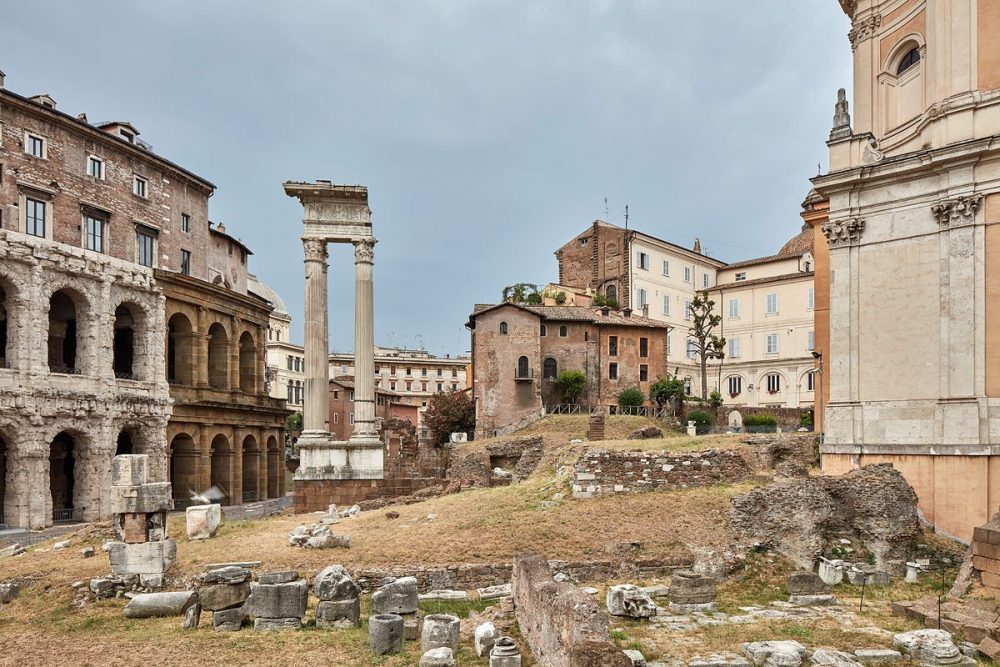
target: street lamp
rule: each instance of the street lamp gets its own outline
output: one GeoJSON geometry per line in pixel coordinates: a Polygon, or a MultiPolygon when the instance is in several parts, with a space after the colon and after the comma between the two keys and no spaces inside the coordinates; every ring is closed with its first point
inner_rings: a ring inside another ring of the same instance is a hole
{"type": "MultiPolygon", "coordinates": [[[[812,353],[813,358],[818,361],[819,385],[819,409],[818,413],[821,421],[820,442],[822,444],[824,439],[825,427],[825,415],[823,399],[823,372],[824,366],[822,353],[814,350],[812,353]]],[[[817,411],[814,407],[814,421],[817,415],[817,411]]]]}

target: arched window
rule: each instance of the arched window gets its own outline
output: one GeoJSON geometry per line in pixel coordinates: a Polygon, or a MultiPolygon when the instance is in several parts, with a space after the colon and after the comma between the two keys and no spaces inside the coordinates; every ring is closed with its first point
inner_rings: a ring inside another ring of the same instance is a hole
{"type": "Polygon", "coordinates": [[[567,337],[568,335],[568,329],[566,325],[561,325],[559,329],[559,336],[562,337],[567,337]]]}
{"type": "Polygon", "coordinates": [[[556,379],[557,375],[557,363],[554,358],[548,357],[543,361],[543,379],[556,379]]]}
{"type": "Polygon", "coordinates": [[[499,333],[502,335],[507,335],[508,333],[508,327],[507,322],[503,321],[499,323],[499,333]]]}
{"type": "Polygon", "coordinates": [[[897,76],[908,70],[919,63],[920,59],[920,51],[918,47],[914,47],[907,52],[900,61],[896,71],[897,76]]]}
{"type": "Polygon", "coordinates": [[[685,395],[691,396],[693,392],[692,381],[692,377],[684,377],[684,387],[685,395]]]}
{"type": "Polygon", "coordinates": [[[131,310],[127,305],[123,304],[116,309],[113,337],[113,370],[116,378],[125,379],[138,379],[134,369],[135,355],[135,319],[131,310]]]}
{"type": "Polygon", "coordinates": [[[606,289],[606,298],[611,299],[617,300],[617,289],[615,285],[608,285],[606,289]]]}
{"type": "Polygon", "coordinates": [[[547,328],[545,324],[541,324],[540,327],[540,336],[542,337],[546,337],[547,335],[547,328]]]}
{"type": "Polygon", "coordinates": [[[776,394],[780,392],[781,388],[781,376],[776,373],[769,373],[766,377],[766,383],[768,394],[776,394]]]}
{"type": "Polygon", "coordinates": [[[256,388],[256,346],[252,335],[248,332],[244,332],[240,337],[239,342],[239,378],[240,390],[246,393],[254,393],[256,388]]]}
{"type": "Polygon", "coordinates": [[[76,303],[68,293],[60,290],[51,295],[49,312],[48,353],[49,368],[50,372],[76,374],[80,373],[77,363],[78,341],[78,324],[76,303]]]}
{"type": "Polygon", "coordinates": [[[9,311],[7,302],[8,294],[5,290],[4,285],[0,282],[0,368],[6,368],[11,367],[13,361],[12,356],[13,350],[8,350],[8,343],[12,342],[13,332],[9,326],[11,311],[9,311]]]}
{"type": "Polygon", "coordinates": [[[518,358],[517,371],[517,378],[530,378],[529,367],[529,362],[527,356],[522,356],[518,358]]]}
{"type": "Polygon", "coordinates": [[[180,313],[175,313],[168,321],[167,379],[171,384],[194,385],[195,381],[194,355],[192,344],[194,335],[191,322],[186,316],[180,313]]]}
{"type": "Polygon", "coordinates": [[[229,339],[225,329],[220,323],[213,323],[209,329],[208,360],[208,373],[210,386],[214,389],[229,389],[229,339]]]}

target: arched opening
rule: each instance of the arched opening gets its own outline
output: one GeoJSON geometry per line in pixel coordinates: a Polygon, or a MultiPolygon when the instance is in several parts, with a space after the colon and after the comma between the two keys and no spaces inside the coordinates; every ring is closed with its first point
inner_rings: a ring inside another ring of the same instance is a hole
{"type": "Polygon", "coordinates": [[[117,438],[115,456],[131,454],[135,453],[134,450],[133,440],[131,434],[126,430],[121,430],[117,438]]]}
{"type": "Polygon", "coordinates": [[[194,376],[193,350],[192,342],[194,337],[192,324],[186,316],[180,313],[175,313],[168,321],[167,370],[168,381],[172,384],[193,385],[195,381],[194,376]]]}
{"type": "Polygon", "coordinates": [[[11,351],[8,347],[10,341],[9,334],[9,316],[10,310],[8,306],[8,293],[4,285],[0,282],[0,368],[10,368],[13,362],[11,351]]]}
{"type": "Polygon", "coordinates": [[[77,307],[73,298],[65,291],[61,290],[54,293],[50,298],[48,342],[48,364],[50,372],[76,374],[80,372],[77,366],[78,340],[78,328],[77,307]]]}
{"type": "Polygon", "coordinates": [[[242,502],[254,502],[259,500],[258,493],[259,453],[256,440],[253,436],[247,436],[244,440],[242,446],[242,502]]]}
{"type": "Polygon", "coordinates": [[[208,366],[209,384],[214,389],[228,389],[229,385],[229,342],[228,335],[224,327],[218,323],[213,323],[209,329],[208,366]]]}
{"type": "Polygon", "coordinates": [[[65,432],[61,432],[53,440],[50,445],[49,462],[49,479],[52,504],[52,517],[54,522],[73,520],[75,509],[74,499],[75,483],[75,469],[76,451],[75,442],[72,436],[65,432]]]}
{"type": "Polygon", "coordinates": [[[520,356],[518,360],[517,367],[517,378],[529,378],[529,361],[527,356],[520,356]]]}
{"type": "Polygon", "coordinates": [[[903,73],[918,64],[920,60],[920,51],[918,47],[914,47],[905,53],[898,64],[896,72],[897,76],[903,73]]]}
{"type": "Polygon", "coordinates": [[[175,506],[178,510],[190,503],[192,493],[201,493],[205,490],[199,488],[198,477],[198,454],[196,445],[192,437],[187,434],[177,434],[170,443],[170,459],[169,470],[172,493],[175,502],[175,506]]]}
{"type": "Polygon", "coordinates": [[[503,321],[501,321],[499,325],[499,333],[502,335],[507,335],[508,333],[508,326],[507,322],[503,321]]]}
{"type": "Polygon", "coordinates": [[[617,301],[617,287],[614,285],[608,285],[606,289],[606,296],[608,300],[613,300],[617,301]]]}
{"type": "Polygon", "coordinates": [[[898,44],[884,65],[885,69],[879,78],[882,109],[884,116],[884,131],[889,132],[912,121],[923,113],[926,108],[925,99],[925,88],[923,80],[922,51],[918,35],[913,35],[898,44]]]}
{"type": "Polygon", "coordinates": [[[113,370],[116,378],[125,379],[137,379],[135,368],[135,329],[136,321],[130,308],[123,303],[116,308],[113,337],[113,370]]]}
{"type": "Polygon", "coordinates": [[[557,363],[554,358],[548,357],[543,362],[543,379],[557,379],[557,363]]]}
{"type": "Polygon", "coordinates": [[[256,375],[255,371],[256,363],[256,354],[255,343],[252,335],[248,332],[244,332],[240,337],[239,342],[239,378],[240,390],[246,393],[254,393],[256,382],[256,375]]]}
{"type": "Polygon", "coordinates": [[[282,486],[284,468],[281,458],[281,450],[275,437],[272,436],[268,438],[266,447],[267,455],[267,498],[277,498],[281,496],[283,492],[283,484],[282,486]]]}
{"type": "Polygon", "coordinates": [[[228,439],[220,433],[212,441],[210,482],[212,486],[217,486],[225,496],[221,503],[227,505],[232,503],[232,451],[228,439]]]}
{"type": "Polygon", "coordinates": [[[7,468],[8,446],[2,434],[0,434],[0,523],[5,523],[5,503],[4,503],[6,491],[7,468]]]}

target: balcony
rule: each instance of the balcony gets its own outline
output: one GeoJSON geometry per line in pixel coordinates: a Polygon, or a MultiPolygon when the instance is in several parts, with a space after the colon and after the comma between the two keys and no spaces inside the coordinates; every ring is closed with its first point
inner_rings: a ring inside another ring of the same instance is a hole
{"type": "Polygon", "coordinates": [[[515,372],[515,382],[525,382],[529,383],[534,381],[534,370],[529,368],[518,367],[515,372]]]}

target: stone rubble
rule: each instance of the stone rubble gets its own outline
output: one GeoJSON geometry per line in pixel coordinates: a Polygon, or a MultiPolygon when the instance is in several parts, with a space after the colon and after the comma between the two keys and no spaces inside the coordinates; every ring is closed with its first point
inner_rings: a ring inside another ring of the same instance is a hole
{"type": "Polygon", "coordinates": [[[20,592],[20,584],[15,581],[8,581],[6,582],[0,582],[0,604],[6,604],[11,602],[19,596],[20,592]]]}
{"type": "Polygon", "coordinates": [[[809,655],[809,651],[800,642],[789,640],[773,640],[771,641],[749,642],[742,645],[744,651],[754,665],[758,667],[797,667],[802,664],[803,659],[809,655]]]}
{"type": "Polygon", "coordinates": [[[373,592],[371,598],[372,614],[411,614],[416,612],[418,607],[418,592],[417,581],[415,577],[403,577],[385,584],[373,592]]]}
{"type": "Polygon", "coordinates": [[[893,638],[894,645],[924,667],[941,667],[953,665],[976,665],[976,660],[962,654],[958,646],[954,643],[951,633],[944,630],[932,629],[922,629],[896,634],[893,638]]]}
{"type": "Polygon", "coordinates": [[[489,667],[522,667],[522,658],[516,642],[510,637],[507,636],[497,637],[495,644],[490,652],[490,658],[489,667]]]}
{"type": "Polygon", "coordinates": [[[436,648],[445,647],[449,648],[453,651],[457,651],[460,639],[460,620],[457,616],[446,614],[427,614],[423,619],[421,634],[421,650],[425,652],[436,648]]]}
{"type": "Polygon", "coordinates": [[[865,665],[876,665],[893,663],[902,661],[903,657],[900,652],[890,649],[857,649],[854,653],[858,661],[865,665]]]}
{"type": "Polygon", "coordinates": [[[332,565],[325,568],[313,580],[313,593],[320,601],[316,610],[316,626],[322,628],[346,628],[360,625],[360,589],[342,565],[332,565]]]}
{"type": "Polygon", "coordinates": [[[236,565],[229,565],[205,571],[197,580],[199,594],[202,609],[212,612],[213,628],[220,631],[236,631],[240,629],[246,615],[245,606],[250,594],[252,574],[250,569],[236,565]]]}
{"type": "Polygon", "coordinates": [[[716,584],[713,578],[690,571],[676,571],[671,578],[671,583],[668,591],[669,609],[674,613],[686,613],[698,611],[714,611],[717,591],[716,584]]]}
{"type": "Polygon", "coordinates": [[[855,655],[831,649],[819,648],[814,651],[810,658],[811,664],[816,667],[861,667],[861,663],[857,659],[855,655]]]}
{"type": "Polygon", "coordinates": [[[0,550],[0,558],[3,558],[17,556],[25,553],[27,549],[18,543],[14,543],[0,550]]]}
{"type": "Polygon", "coordinates": [[[818,574],[810,572],[794,572],[787,579],[787,588],[789,595],[789,603],[796,605],[812,606],[821,605],[836,605],[836,599],[829,591],[829,587],[818,574]]]}
{"type": "Polygon", "coordinates": [[[194,505],[185,509],[185,521],[186,533],[189,540],[204,540],[214,537],[223,522],[223,515],[220,504],[194,505]]]}
{"type": "Polygon", "coordinates": [[[402,649],[404,625],[402,616],[391,613],[384,613],[371,615],[368,622],[369,634],[369,644],[371,649],[375,654],[380,655],[399,653],[402,649]]]}
{"type": "Polygon", "coordinates": [[[453,649],[445,647],[440,647],[426,651],[420,659],[418,667],[456,667],[457,664],[455,659],[453,649]]]}
{"type": "MultiPolygon", "coordinates": [[[[288,582],[287,572],[276,578],[280,583],[251,583],[250,593],[245,605],[247,615],[254,618],[254,629],[263,631],[299,629],[306,612],[309,589],[307,582],[298,578],[298,573],[291,573],[296,578],[288,582]]],[[[267,575],[260,575],[268,581],[267,575]]]]}
{"type": "Polygon", "coordinates": [[[494,623],[490,621],[486,621],[475,628],[474,635],[474,646],[475,652],[478,657],[487,657],[495,644],[499,634],[494,623]]]}
{"type": "Polygon", "coordinates": [[[637,586],[629,584],[610,586],[606,594],[606,605],[609,615],[634,618],[649,618],[655,616],[657,612],[657,607],[650,597],[637,586]]]}
{"type": "Polygon", "coordinates": [[[625,655],[629,660],[632,666],[633,667],[647,667],[648,664],[644,655],[640,651],[633,649],[627,649],[623,651],[625,655]]]}
{"type": "Polygon", "coordinates": [[[131,598],[122,611],[125,618],[145,618],[175,616],[183,616],[190,607],[198,603],[200,595],[194,591],[181,591],[179,592],[165,592],[138,594],[131,598]]]}
{"type": "Polygon", "coordinates": [[[509,583],[499,585],[476,589],[479,600],[491,600],[505,597],[509,597],[512,595],[511,584],[509,583]]]}

